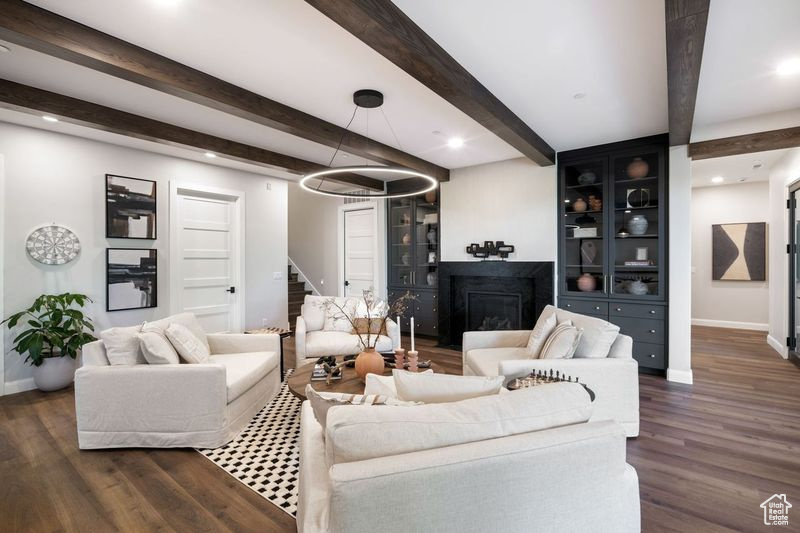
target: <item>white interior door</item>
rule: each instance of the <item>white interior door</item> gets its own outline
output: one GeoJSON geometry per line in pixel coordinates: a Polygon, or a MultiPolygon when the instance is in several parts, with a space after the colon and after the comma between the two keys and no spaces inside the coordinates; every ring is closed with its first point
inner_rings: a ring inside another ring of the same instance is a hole
{"type": "Polygon", "coordinates": [[[344,296],[361,297],[364,290],[374,289],[375,285],[376,235],[376,213],[373,207],[362,209],[344,211],[344,248],[343,252],[344,260],[344,296]]]}
{"type": "Polygon", "coordinates": [[[240,301],[243,297],[239,283],[239,230],[236,199],[201,195],[193,191],[178,190],[176,198],[176,232],[177,264],[172,267],[177,269],[178,283],[176,310],[180,312],[191,312],[195,314],[206,332],[236,332],[241,330],[240,301]]]}

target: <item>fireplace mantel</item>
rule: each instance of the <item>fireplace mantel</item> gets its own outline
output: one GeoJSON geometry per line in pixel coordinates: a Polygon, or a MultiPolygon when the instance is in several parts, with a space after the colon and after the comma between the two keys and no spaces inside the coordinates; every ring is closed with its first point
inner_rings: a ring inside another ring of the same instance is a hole
{"type": "Polygon", "coordinates": [[[520,329],[531,329],[535,321],[546,305],[553,303],[553,284],[554,262],[482,261],[471,261],[467,262],[439,262],[439,345],[460,349],[461,341],[461,332],[465,330],[465,311],[462,306],[467,295],[458,293],[462,291],[469,291],[470,284],[480,283],[482,290],[491,290],[493,285],[497,286],[495,290],[500,293],[508,293],[510,284],[515,285],[525,306],[522,310],[519,322],[520,329]]]}

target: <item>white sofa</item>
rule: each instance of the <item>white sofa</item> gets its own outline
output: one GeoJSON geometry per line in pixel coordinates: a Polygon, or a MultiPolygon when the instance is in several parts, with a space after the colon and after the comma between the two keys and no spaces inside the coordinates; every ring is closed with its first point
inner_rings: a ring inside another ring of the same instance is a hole
{"type": "MultiPolygon", "coordinates": [[[[301,313],[297,318],[295,332],[295,348],[296,358],[295,369],[322,356],[335,355],[355,355],[362,351],[358,336],[346,331],[324,331],[325,319],[325,301],[334,300],[339,305],[344,306],[347,301],[360,301],[356,298],[328,297],[306,295],[301,309],[301,313]]],[[[400,344],[400,336],[399,327],[393,320],[389,319],[386,325],[387,335],[380,335],[375,349],[381,352],[395,350],[400,344]]]]}
{"type": "MultiPolygon", "coordinates": [[[[462,343],[462,362],[464,375],[496,376],[502,375],[509,379],[523,376],[535,371],[558,371],[579,380],[590,388],[596,395],[595,406],[592,421],[612,419],[621,423],[628,437],[636,437],[639,433],[639,395],[638,364],[632,355],[632,339],[626,335],[618,334],[606,358],[531,359],[526,348],[531,330],[473,331],[464,333],[462,343]]],[[[558,309],[558,320],[580,318],[577,314],[558,309]]]]}
{"type": "MultiPolygon", "coordinates": [[[[638,480],[635,470],[626,463],[626,438],[622,426],[613,421],[576,423],[532,431],[415,451],[346,462],[332,460],[332,427],[351,424],[349,438],[343,441],[349,446],[363,446],[376,456],[382,445],[394,445],[396,432],[383,439],[371,435],[367,442],[358,445],[358,426],[353,427],[353,419],[366,415],[370,424],[378,423],[393,410],[415,410],[419,407],[357,406],[332,407],[327,414],[327,436],[315,418],[308,400],[301,407],[300,463],[297,526],[299,533],[354,533],[430,531],[440,533],[462,533],[495,531],[538,532],[611,531],[621,533],[640,531],[640,508],[638,480]]],[[[459,429],[455,430],[438,413],[431,424],[446,429],[447,439],[465,432],[464,418],[452,420],[459,429]]],[[[410,414],[395,416],[395,420],[419,430],[419,419],[410,414]]],[[[503,431],[505,423],[496,422],[494,430],[503,431]]],[[[506,399],[521,392],[500,395],[506,399]]]]}
{"type": "MultiPolygon", "coordinates": [[[[184,447],[215,448],[228,443],[279,392],[281,378],[279,368],[280,340],[278,335],[211,334],[205,336],[212,355],[206,364],[110,365],[102,340],[84,345],[82,352],[82,363],[75,376],[75,398],[79,448],[85,449],[132,447],[184,447]]],[[[158,322],[170,322],[168,318],[158,322]]]]}

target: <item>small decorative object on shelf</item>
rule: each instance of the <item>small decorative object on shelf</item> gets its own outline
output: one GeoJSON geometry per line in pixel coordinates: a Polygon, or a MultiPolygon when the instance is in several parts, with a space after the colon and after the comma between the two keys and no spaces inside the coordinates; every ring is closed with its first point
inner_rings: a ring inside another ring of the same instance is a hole
{"type": "Polygon", "coordinates": [[[635,278],[629,282],[627,288],[629,293],[635,295],[645,295],[649,293],[649,288],[647,284],[650,278],[635,278]]]}
{"type": "Polygon", "coordinates": [[[573,231],[573,236],[576,238],[582,238],[597,237],[597,227],[592,227],[590,228],[575,228],[573,231]]]}
{"type": "Polygon", "coordinates": [[[639,179],[645,177],[649,171],[649,167],[648,163],[641,158],[636,156],[632,162],[628,164],[626,172],[628,177],[632,179],[639,179]]]}
{"type": "Polygon", "coordinates": [[[581,197],[578,198],[578,199],[574,201],[572,205],[573,207],[573,211],[578,213],[586,211],[588,206],[587,202],[581,197]]]}
{"type": "Polygon", "coordinates": [[[640,208],[650,206],[650,196],[649,189],[643,188],[637,188],[635,189],[627,189],[626,199],[628,208],[640,208]]]}
{"type": "Polygon", "coordinates": [[[410,215],[407,213],[403,213],[400,218],[400,224],[403,225],[410,225],[410,220],[411,222],[410,215]]]}
{"type": "Polygon", "coordinates": [[[426,277],[426,281],[428,286],[433,286],[436,284],[437,276],[435,272],[429,272],[426,277]]]}
{"type": "Polygon", "coordinates": [[[590,273],[585,273],[578,277],[577,281],[577,285],[579,290],[585,292],[590,292],[595,290],[596,286],[596,279],[590,273]]]}
{"type": "Polygon", "coordinates": [[[406,266],[410,265],[410,256],[408,253],[404,253],[401,257],[401,261],[404,266],[406,266]]]}
{"type": "Polygon", "coordinates": [[[594,265],[594,262],[597,256],[597,250],[596,245],[594,241],[585,241],[581,243],[581,256],[583,260],[584,264],[590,265],[594,265]]]}
{"type": "Polygon", "coordinates": [[[437,232],[432,226],[427,233],[426,235],[428,243],[431,244],[436,244],[437,236],[437,232]]]}
{"type": "Polygon", "coordinates": [[[629,260],[631,261],[626,261],[624,262],[624,266],[653,266],[653,263],[654,264],[652,260],[629,260]]]}
{"type": "Polygon", "coordinates": [[[602,211],[602,200],[591,193],[588,197],[589,210],[594,211],[602,211]]]}
{"type": "Polygon", "coordinates": [[[434,251],[430,251],[432,252],[428,252],[428,256],[427,261],[429,264],[432,264],[436,262],[436,252],[434,251]]]}
{"type": "Polygon", "coordinates": [[[646,234],[649,224],[648,220],[645,216],[640,214],[636,214],[629,219],[627,223],[627,228],[631,235],[642,235],[646,234]]]}
{"type": "Polygon", "coordinates": [[[72,261],[77,257],[81,249],[80,241],[74,233],[65,227],[53,224],[38,228],[29,234],[26,243],[26,249],[29,256],[38,262],[47,265],[63,265],[72,261]]]}
{"type": "Polygon", "coordinates": [[[402,243],[405,244],[410,244],[411,240],[411,238],[410,234],[407,233],[403,235],[402,239],[402,243]]]}
{"type": "Polygon", "coordinates": [[[498,256],[502,259],[506,259],[510,254],[515,252],[515,246],[507,244],[503,241],[484,241],[484,245],[481,247],[478,243],[473,243],[466,247],[466,253],[473,255],[473,257],[486,259],[491,256],[498,256]]]}
{"type": "Polygon", "coordinates": [[[425,195],[424,197],[426,202],[432,204],[436,202],[436,190],[434,189],[435,190],[428,191],[425,195]]]}
{"type": "Polygon", "coordinates": [[[438,213],[428,213],[424,215],[423,220],[423,224],[427,224],[428,225],[433,224],[437,224],[438,222],[438,213]]]}
{"type": "Polygon", "coordinates": [[[596,174],[592,171],[588,169],[584,169],[581,173],[577,178],[578,185],[590,185],[595,183],[597,178],[596,174]]]}
{"type": "Polygon", "coordinates": [[[636,261],[639,262],[643,262],[648,260],[649,248],[647,247],[637,247],[636,250],[636,261]]]}

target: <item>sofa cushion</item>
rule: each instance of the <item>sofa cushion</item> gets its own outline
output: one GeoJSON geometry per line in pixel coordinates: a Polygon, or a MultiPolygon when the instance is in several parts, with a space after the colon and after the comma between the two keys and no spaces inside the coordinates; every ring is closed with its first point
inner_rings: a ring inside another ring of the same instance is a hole
{"type": "Polygon", "coordinates": [[[567,359],[572,358],[581,338],[582,331],[576,328],[571,321],[566,321],[557,325],[547,339],[545,343],[542,347],[538,358],[543,359],[567,359]]]}
{"type": "Polygon", "coordinates": [[[580,341],[574,355],[575,358],[604,358],[608,356],[611,347],[619,333],[619,327],[604,320],[559,309],[557,315],[559,322],[570,320],[576,328],[583,330],[580,341]]]}
{"type": "Polygon", "coordinates": [[[405,407],[417,405],[421,405],[421,402],[405,401],[400,400],[393,396],[381,395],[317,392],[309,383],[305,389],[305,394],[311,405],[316,419],[324,428],[326,425],[327,414],[330,408],[338,406],[351,405],[349,406],[358,405],[367,407],[372,406],[386,406],[388,405],[405,407]]]}
{"type": "Polygon", "coordinates": [[[209,347],[204,343],[185,326],[178,323],[172,323],[165,329],[165,334],[182,359],[191,364],[198,364],[206,362],[210,355],[209,347]]]}
{"type": "Polygon", "coordinates": [[[274,352],[245,352],[247,353],[211,355],[207,362],[221,365],[225,367],[226,373],[227,403],[230,403],[246,392],[278,366],[278,354],[274,352]]]}
{"type": "Polygon", "coordinates": [[[163,333],[159,331],[149,331],[145,330],[138,334],[140,344],[140,348],[148,364],[179,364],[180,360],[178,354],[175,349],[163,333]]]}
{"type": "MultiPolygon", "coordinates": [[[[311,331],[306,334],[305,345],[306,343],[306,357],[313,358],[329,355],[353,355],[362,351],[362,346],[359,341],[359,337],[348,332],[328,331],[311,331]]],[[[376,348],[379,351],[391,351],[392,347],[391,338],[384,336],[379,336],[376,348]]]]}
{"type": "Polygon", "coordinates": [[[527,347],[501,347],[497,348],[484,348],[474,349],[467,352],[465,358],[466,363],[474,373],[480,376],[495,376],[499,375],[499,362],[505,360],[530,359],[530,355],[528,351],[527,347]]]}
{"type": "Polygon", "coordinates": [[[451,375],[440,373],[419,373],[396,369],[392,373],[399,400],[429,403],[443,403],[459,401],[477,397],[498,394],[504,380],[502,376],[489,377],[485,376],[467,376],[451,375]]]}
{"type": "MultiPolygon", "coordinates": [[[[398,396],[397,390],[393,376],[387,376],[370,373],[366,376],[364,392],[365,395],[382,395],[397,398],[398,396]]],[[[417,373],[432,373],[433,369],[428,369],[417,373]]]]}
{"type": "Polygon", "coordinates": [[[115,327],[102,331],[99,335],[106,350],[106,355],[110,365],[123,365],[146,364],[146,361],[140,347],[139,336],[142,326],[140,325],[128,327],[115,327]]]}
{"type": "Polygon", "coordinates": [[[173,315],[159,320],[145,323],[144,329],[153,330],[158,329],[165,333],[168,326],[173,323],[181,325],[185,327],[206,346],[207,350],[209,348],[206,333],[193,313],[187,312],[173,315]]]}
{"type": "Polygon", "coordinates": [[[306,324],[306,332],[319,331],[323,329],[325,318],[325,301],[329,298],[311,295],[305,295],[304,302],[302,309],[302,315],[306,324]]]}
{"type": "Polygon", "coordinates": [[[559,323],[556,314],[556,308],[551,305],[547,305],[539,316],[528,341],[527,346],[530,358],[538,358],[545,343],[550,335],[559,323]]]}
{"type": "Polygon", "coordinates": [[[331,410],[327,416],[326,439],[326,458],[329,465],[346,462],[356,461],[503,437],[589,421],[592,411],[592,404],[583,386],[575,383],[558,383],[501,394],[469,399],[458,402],[404,407],[385,406],[379,409],[364,408],[359,406],[342,406],[331,410]]]}

